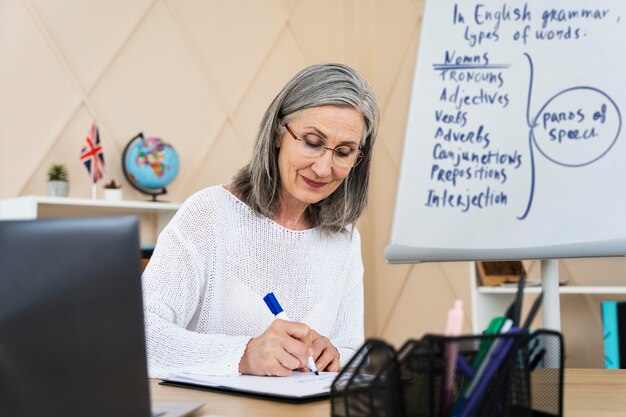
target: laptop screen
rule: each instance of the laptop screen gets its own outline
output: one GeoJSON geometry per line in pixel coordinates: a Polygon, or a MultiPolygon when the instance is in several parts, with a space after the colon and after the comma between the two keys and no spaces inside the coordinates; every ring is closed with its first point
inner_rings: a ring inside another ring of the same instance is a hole
{"type": "Polygon", "coordinates": [[[54,219],[0,222],[0,416],[56,416],[75,417],[150,416],[150,409],[147,376],[140,271],[140,251],[137,219],[133,217],[54,219]]]}

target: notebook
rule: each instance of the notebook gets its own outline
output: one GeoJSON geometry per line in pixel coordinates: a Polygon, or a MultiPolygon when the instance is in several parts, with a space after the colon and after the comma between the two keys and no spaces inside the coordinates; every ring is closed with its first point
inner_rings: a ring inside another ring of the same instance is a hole
{"type": "Polygon", "coordinates": [[[140,270],[140,251],[137,219],[133,217],[54,219],[0,222],[0,416],[25,417],[38,416],[90,417],[149,416],[184,416],[203,404],[170,404],[150,406],[147,373],[140,270]]]}
{"type": "Polygon", "coordinates": [[[189,387],[219,391],[287,402],[305,402],[324,399],[329,397],[331,393],[331,386],[338,374],[337,372],[321,372],[318,376],[311,372],[293,372],[290,376],[282,377],[242,375],[232,376],[216,376],[187,373],[171,374],[161,384],[185,387],[189,387]]]}

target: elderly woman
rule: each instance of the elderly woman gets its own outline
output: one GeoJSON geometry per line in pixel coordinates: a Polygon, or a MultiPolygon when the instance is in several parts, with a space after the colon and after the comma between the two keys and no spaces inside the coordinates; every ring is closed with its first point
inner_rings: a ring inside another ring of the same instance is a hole
{"type": "Polygon", "coordinates": [[[354,224],[366,207],[372,149],[377,132],[378,110],[374,95],[364,80],[350,67],[337,64],[314,65],[301,71],[284,87],[265,112],[256,140],[251,162],[240,171],[230,185],[209,187],[191,196],[160,235],[152,258],[143,275],[150,376],[163,376],[172,371],[189,370],[216,375],[243,374],[283,376],[307,368],[307,358],[312,356],[319,371],[337,371],[363,342],[363,271],[359,234],[354,224]],[[263,302],[263,295],[273,291],[292,321],[276,320],[263,302]]]}

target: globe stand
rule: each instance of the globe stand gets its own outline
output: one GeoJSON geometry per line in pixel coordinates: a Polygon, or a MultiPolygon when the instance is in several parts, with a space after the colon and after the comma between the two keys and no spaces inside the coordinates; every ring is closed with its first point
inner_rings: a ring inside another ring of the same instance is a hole
{"type": "Polygon", "coordinates": [[[163,200],[158,200],[157,197],[158,196],[166,194],[167,192],[166,188],[162,188],[161,190],[147,190],[143,189],[129,180],[129,182],[133,188],[134,188],[138,191],[147,195],[149,195],[152,197],[151,201],[154,202],[166,202],[163,200]]]}
{"type": "Polygon", "coordinates": [[[157,200],[157,196],[166,194],[167,192],[166,188],[164,188],[158,193],[149,193],[152,197],[152,202],[166,202],[162,200],[157,200]]]}

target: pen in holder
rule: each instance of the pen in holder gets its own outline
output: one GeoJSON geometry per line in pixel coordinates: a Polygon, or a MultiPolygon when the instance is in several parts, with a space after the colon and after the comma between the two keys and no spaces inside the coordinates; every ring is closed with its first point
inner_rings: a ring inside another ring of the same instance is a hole
{"type": "Polygon", "coordinates": [[[516,330],[504,334],[449,337],[428,335],[420,340],[408,340],[395,355],[389,353],[392,348],[380,341],[368,341],[340,374],[333,385],[332,398],[332,417],[367,416],[421,417],[468,416],[509,416],[513,417],[562,416],[563,376],[563,342],[560,333],[547,330],[539,330],[530,334],[516,330]],[[454,377],[450,386],[449,370],[452,365],[454,377]],[[386,358],[387,364],[379,363],[386,358]],[[479,364],[476,357],[482,358],[479,364]]]}

